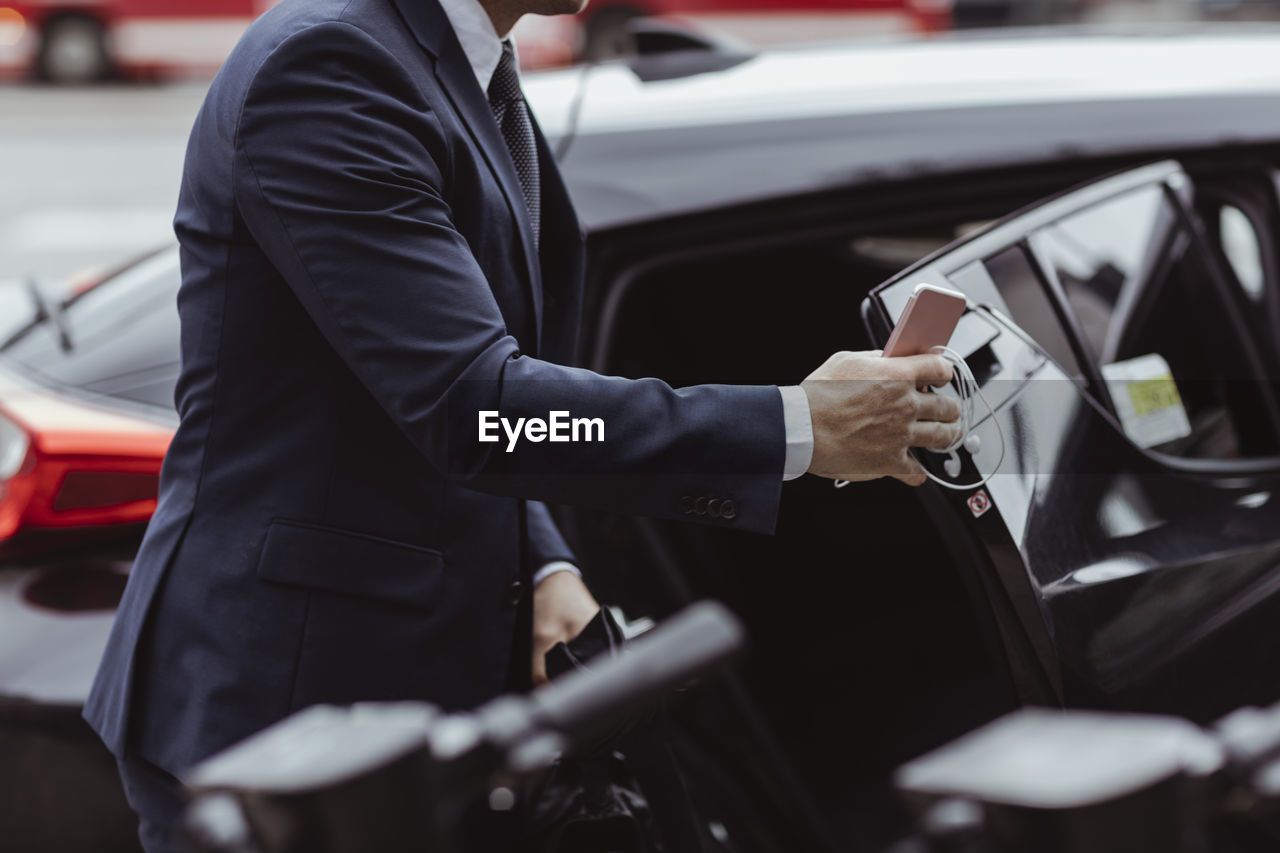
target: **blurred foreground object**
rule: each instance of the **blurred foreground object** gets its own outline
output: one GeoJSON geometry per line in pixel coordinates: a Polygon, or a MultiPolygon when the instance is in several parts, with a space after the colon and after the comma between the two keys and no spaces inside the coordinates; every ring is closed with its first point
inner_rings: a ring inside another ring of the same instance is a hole
{"type": "Polygon", "coordinates": [[[1015,712],[901,767],[896,776],[897,787],[923,816],[923,845],[903,849],[987,853],[1179,853],[1274,850],[1280,812],[1280,704],[1267,709],[1247,708],[1234,712],[1205,731],[1179,718],[1151,715],[1066,712],[1032,708],[1015,712]]]}
{"type": "Polygon", "coordinates": [[[491,811],[514,809],[522,781],[548,768],[565,751],[590,742],[644,706],[652,706],[688,680],[720,668],[744,646],[744,632],[737,619],[719,604],[704,603],[692,606],[597,667],[573,671],[527,696],[502,696],[470,714],[445,714],[425,703],[359,704],[347,709],[320,706],[305,710],[197,766],[185,781],[195,795],[188,814],[190,832],[199,850],[231,853],[305,851],[309,853],[346,853],[350,851],[457,851],[451,836],[465,808],[488,789],[491,811]]]}

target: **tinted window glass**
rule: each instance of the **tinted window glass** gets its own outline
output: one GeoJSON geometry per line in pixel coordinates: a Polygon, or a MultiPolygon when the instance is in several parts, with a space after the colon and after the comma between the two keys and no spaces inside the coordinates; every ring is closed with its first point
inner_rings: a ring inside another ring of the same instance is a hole
{"type": "Polygon", "coordinates": [[[1224,458],[1275,452],[1276,440],[1261,407],[1258,377],[1247,356],[1245,331],[1233,325],[1201,243],[1194,240],[1160,184],[1138,189],[1067,217],[1035,234],[1032,240],[1060,283],[1091,350],[1107,378],[1110,395],[1132,438],[1145,445],[1185,456],[1224,458]],[[1128,424],[1144,416],[1150,425],[1131,429],[1128,424]],[[1175,418],[1180,426],[1160,422],[1160,417],[1175,418]]]}
{"type": "Polygon", "coordinates": [[[1104,363],[1115,359],[1125,327],[1124,317],[1134,309],[1138,296],[1163,272],[1171,242],[1181,233],[1177,217],[1159,184],[1134,191],[1062,220],[1037,234],[1037,247],[1043,250],[1064,290],[1093,353],[1104,363]]]}
{"type": "Polygon", "coordinates": [[[1014,247],[986,260],[984,265],[1006,306],[1010,317],[1042,347],[1066,374],[1077,378],[1081,375],[1078,362],[1071,346],[1070,340],[1034,265],[1023,249],[1014,247]]]}
{"type": "Polygon", "coordinates": [[[64,310],[63,321],[72,343],[70,352],[63,352],[56,329],[48,321],[8,343],[2,354],[31,372],[54,382],[86,391],[172,410],[179,355],[179,324],[175,300],[180,278],[178,252],[168,251],[148,259],[76,297],[64,310]]]}

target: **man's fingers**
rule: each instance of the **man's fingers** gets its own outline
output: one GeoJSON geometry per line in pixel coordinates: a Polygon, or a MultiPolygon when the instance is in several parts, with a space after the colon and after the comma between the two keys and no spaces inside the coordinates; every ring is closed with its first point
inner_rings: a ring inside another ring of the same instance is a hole
{"type": "Polygon", "coordinates": [[[951,365],[944,359],[938,355],[926,354],[890,359],[908,372],[906,378],[911,379],[917,387],[930,386],[942,386],[947,384],[952,380],[953,372],[951,365]]]}
{"type": "Polygon", "coordinates": [[[961,414],[959,402],[953,397],[930,393],[920,392],[912,392],[918,394],[918,402],[917,421],[953,422],[958,420],[961,414]]]}
{"type": "Polygon", "coordinates": [[[536,650],[533,656],[531,669],[532,673],[532,682],[533,686],[539,686],[547,682],[548,678],[545,663],[545,652],[540,654],[536,650]]]}
{"type": "Polygon", "coordinates": [[[944,450],[954,444],[959,435],[959,426],[953,423],[942,423],[931,421],[917,421],[910,426],[910,446],[933,450],[944,450]]]}

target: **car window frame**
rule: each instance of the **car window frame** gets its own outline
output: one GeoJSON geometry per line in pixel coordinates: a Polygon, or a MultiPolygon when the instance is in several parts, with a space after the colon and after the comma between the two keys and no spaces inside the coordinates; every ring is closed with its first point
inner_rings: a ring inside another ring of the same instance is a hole
{"type": "MultiPolygon", "coordinates": [[[[1258,318],[1254,325],[1254,334],[1269,338],[1273,343],[1268,354],[1272,360],[1273,380],[1280,382],[1280,242],[1266,240],[1267,234],[1280,233],[1280,170],[1263,166],[1250,169],[1266,175],[1267,186],[1252,194],[1234,183],[1214,188],[1206,197],[1197,199],[1197,208],[1206,207],[1219,216],[1228,207],[1236,209],[1248,222],[1258,240],[1259,262],[1263,279],[1260,298],[1255,299],[1248,291],[1227,253],[1221,233],[1207,236],[1229,279],[1243,309],[1258,318]]],[[[1220,233],[1220,225],[1214,229],[1220,233]]]]}

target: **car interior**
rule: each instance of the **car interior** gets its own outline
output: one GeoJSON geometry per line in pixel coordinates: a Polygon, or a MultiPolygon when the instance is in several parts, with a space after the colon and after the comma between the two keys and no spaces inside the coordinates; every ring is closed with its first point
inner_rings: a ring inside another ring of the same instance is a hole
{"type": "MultiPolygon", "coordinates": [[[[636,615],[659,617],[700,596],[718,596],[746,618],[754,645],[738,681],[718,686],[681,716],[703,753],[743,768],[741,777],[716,779],[719,790],[738,790],[761,815],[773,810],[805,818],[807,805],[785,788],[797,781],[840,845],[882,842],[898,829],[901,812],[886,790],[892,768],[1012,708],[1019,702],[994,632],[914,490],[890,480],[835,490],[828,481],[807,477],[786,484],[776,536],[756,536],[663,520],[627,519],[577,508],[562,517],[599,595],[636,615]],[[764,775],[732,759],[744,748],[778,761],[764,775]]],[[[1153,449],[1171,457],[1225,460],[1275,456],[1280,435],[1272,416],[1276,371],[1276,191],[1269,166],[1196,179],[1197,223],[1182,220],[1159,191],[1141,192],[1083,211],[985,263],[1018,323],[1044,345],[1069,375],[1081,375],[1081,360],[1116,362],[1147,353],[1161,353],[1175,377],[1192,425],[1190,434],[1153,449]],[[1048,310],[1041,275],[1052,275],[1078,317],[1075,331],[1048,310]],[[1246,341],[1237,332],[1244,317],[1255,331],[1246,341]],[[1218,271],[1230,293],[1208,286],[1218,271]]],[[[596,318],[583,363],[602,372],[631,377],[656,376],[676,387],[701,383],[797,384],[834,351],[875,348],[859,316],[867,293],[904,267],[1015,206],[993,191],[991,206],[935,206],[916,220],[827,223],[800,235],[748,230],[663,256],[656,248],[669,234],[630,239],[643,263],[598,273],[596,318]]],[[[1089,387],[1109,407],[1106,387],[1089,387]]]]}

